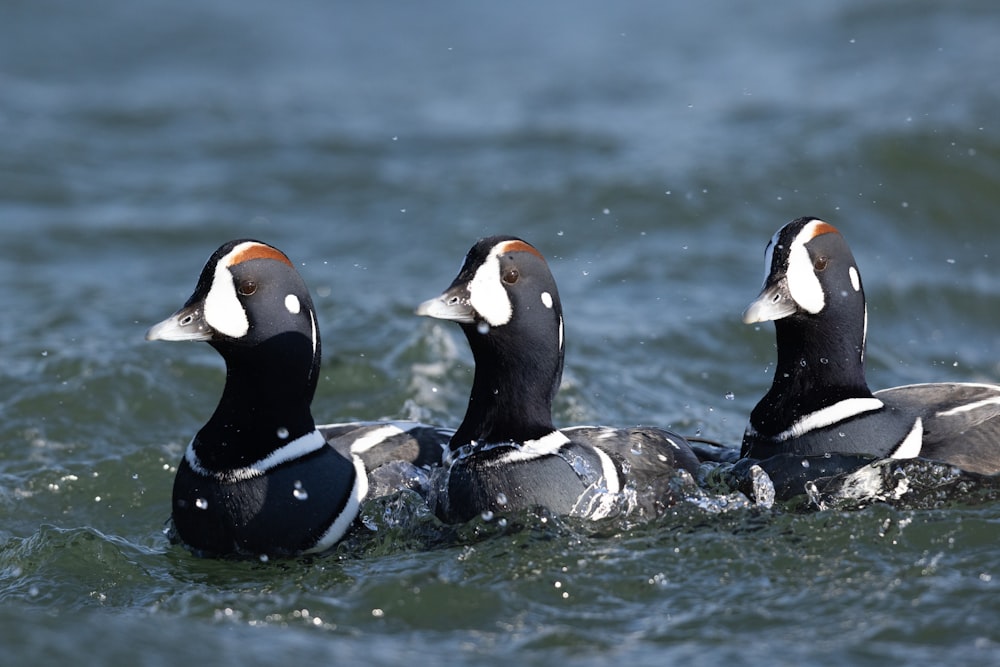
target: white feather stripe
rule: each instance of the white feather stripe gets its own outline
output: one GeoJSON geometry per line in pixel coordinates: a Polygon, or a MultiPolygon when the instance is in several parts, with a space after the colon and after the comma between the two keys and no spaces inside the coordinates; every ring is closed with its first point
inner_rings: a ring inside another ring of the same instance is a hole
{"type": "Polygon", "coordinates": [[[895,450],[891,453],[890,458],[899,459],[907,459],[919,456],[922,446],[922,438],[923,432],[921,419],[917,418],[911,431],[895,450]]]}
{"type": "Polygon", "coordinates": [[[941,411],[937,413],[936,417],[945,417],[981,409],[990,406],[995,406],[1000,405],[1000,396],[973,402],[955,407],[948,410],[941,411]]]}
{"type": "Polygon", "coordinates": [[[878,398],[853,398],[843,400],[835,404],[806,415],[785,431],[774,437],[779,441],[783,441],[799,437],[808,432],[826,427],[865,413],[883,408],[884,404],[878,398]]]}
{"type": "Polygon", "coordinates": [[[562,446],[570,442],[569,438],[558,429],[536,440],[526,441],[495,461],[492,465],[503,465],[508,463],[528,461],[549,455],[557,453],[562,446]]]}
{"type": "Polygon", "coordinates": [[[393,424],[386,424],[367,433],[351,443],[350,449],[353,454],[363,453],[368,451],[389,438],[404,432],[404,430],[393,424]]]}
{"type": "Polygon", "coordinates": [[[608,493],[616,494],[621,491],[621,481],[617,470],[612,459],[607,453],[600,449],[595,447],[594,450],[600,460],[601,466],[606,488],[608,493]]]}
{"type": "Polygon", "coordinates": [[[357,516],[359,511],[360,505],[366,497],[368,492],[368,481],[367,472],[363,463],[359,457],[352,456],[355,472],[355,482],[347,501],[334,521],[313,547],[305,551],[305,553],[315,553],[323,551],[335,545],[347,531],[357,516]]]}

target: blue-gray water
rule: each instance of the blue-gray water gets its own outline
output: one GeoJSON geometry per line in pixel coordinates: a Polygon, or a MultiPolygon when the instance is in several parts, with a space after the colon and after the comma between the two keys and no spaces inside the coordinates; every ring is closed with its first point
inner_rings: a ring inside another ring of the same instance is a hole
{"type": "Polygon", "coordinates": [[[470,526],[450,538],[406,504],[367,506],[368,523],[331,555],[300,561],[239,563],[197,560],[163,537],[172,477],[183,447],[213,408],[224,378],[221,360],[205,344],[146,344],[142,332],[185,301],[208,254],[230,237],[255,236],[285,249],[313,289],[324,337],[324,374],[314,408],[319,421],[408,417],[456,426],[464,411],[472,361],[454,327],[413,317],[413,306],[447,287],[472,241],[491,232],[520,234],[549,256],[567,315],[568,358],[557,423],[657,424],[737,445],[750,409],[769,384],[774,355],[771,327],[742,326],[738,315],[760,287],[764,244],[780,224],[800,215],[820,215],[843,230],[862,268],[870,309],[869,376],[873,389],[923,380],[1000,380],[1000,287],[996,266],[1000,191],[1000,13],[991,0],[946,3],[909,1],[540,3],[131,2],[0,2],[0,274],[4,290],[0,335],[0,654],[5,664],[520,664],[989,664],[1000,657],[1000,505],[956,499],[931,510],[875,504],[855,511],[738,510],[714,515],[691,505],[652,525],[598,527],[522,517],[470,526]]]}

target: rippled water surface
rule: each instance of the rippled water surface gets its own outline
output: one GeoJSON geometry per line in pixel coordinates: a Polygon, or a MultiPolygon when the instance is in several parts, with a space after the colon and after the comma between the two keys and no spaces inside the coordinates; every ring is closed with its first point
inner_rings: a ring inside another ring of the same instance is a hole
{"type": "Polygon", "coordinates": [[[586,525],[549,517],[513,515],[446,530],[406,497],[367,504],[365,521],[330,555],[294,561],[224,562],[196,559],[164,538],[172,477],[184,445],[214,407],[224,379],[221,359],[205,344],[146,344],[144,329],[184,303],[207,256],[225,240],[249,235],[273,243],[291,255],[314,293],[324,337],[324,372],[314,408],[319,421],[406,417],[457,426],[471,380],[471,359],[456,327],[412,316],[415,305],[446,287],[475,238],[494,233],[520,234],[549,257],[566,311],[568,354],[556,423],[658,424],[737,446],[750,408],[769,385],[774,356],[772,328],[742,326],[738,316],[760,287],[764,244],[781,224],[800,215],[820,215],[844,231],[860,264],[869,298],[869,378],[874,388],[931,380],[1000,379],[1000,282],[997,278],[1000,145],[999,12],[993,2],[649,2],[469,3],[59,2],[6,2],[0,13],[0,271],[5,289],[0,399],[0,653],[17,664],[64,664],[68,658],[106,665],[258,664],[559,664],[989,664],[1000,659],[1000,504],[979,495],[926,504],[804,511],[798,506],[711,512],[692,504],[651,525],[586,525]]]}

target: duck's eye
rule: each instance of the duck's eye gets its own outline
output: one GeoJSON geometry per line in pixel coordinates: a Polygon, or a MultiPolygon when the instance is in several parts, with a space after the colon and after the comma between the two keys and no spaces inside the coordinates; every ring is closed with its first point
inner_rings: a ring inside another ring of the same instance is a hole
{"type": "Polygon", "coordinates": [[[519,277],[519,273],[516,268],[511,268],[506,270],[502,277],[502,281],[508,284],[512,284],[516,283],[519,277]]]}
{"type": "Polygon", "coordinates": [[[828,257],[822,256],[817,258],[814,262],[814,268],[817,273],[823,271],[827,268],[828,262],[828,257]]]}
{"type": "Polygon", "coordinates": [[[239,284],[237,290],[240,295],[245,296],[249,296],[255,293],[257,289],[257,283],[252,280],[242,280],[239,284]]]}

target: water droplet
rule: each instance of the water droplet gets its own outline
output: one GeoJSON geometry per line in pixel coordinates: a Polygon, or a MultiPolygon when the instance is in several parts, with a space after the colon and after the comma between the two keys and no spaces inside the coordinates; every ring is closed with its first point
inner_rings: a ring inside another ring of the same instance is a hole
{"type": "Polygon", "coordinates": [[[499,505],[503,506],[508,503],[508,499],[506,495],[502,492],[501,492],[496,495],[496,500],[499,505]]]}
{"type": "Polygon", "coordinates": [[[631,444],[630,450],[633,455],[640,456],[642,455],[642,442],[636,442],[631,444]]]}
{"type": "Polygon", "coordinates": [[[283,427],[279,427],[277,430],[277,435],[279,439],[286,440],[289,436],[289,432],[287,428],[283,427]]]}
{"type": "Polygon", "coordinates": [[[260,562],[265,563],[269,562],[269,556],[266,554],[260,554],[259,557],[260,562]]]}
{"type": "Polygon", "coordinates": [[[198,509],[204,510],[208,508],[208,503],[207,499],[203,498],[197,498],[195,504],[198,509]]]}
{"type": "Polygon", "coordinates": [[[801,466],[804,468],[808,468],[810,467],[810,463],[807,459],[803,459],[801,462],[801,466]]]}
{"type": "Polygon", "coordinates": [[[477,324],[477,330],[480,334],[485,335],[489,333],[490,329],[490,325],[484,321],[482,321],[477,324]]]}
{"type": "Polygon", "coordinates": [[[484,510],[481,514],[482,519],[487,522],[492,521],[494,517],[494,513],[489,510],[484,510]]]}
{"type": "Polygon", "coordinates": [[[507,519],[505,518],[500,518],[497,523],[501,528],[503,528],[507,526],[507,519]]]}
{"type": "Polygon", "coordinates": [[[807,366],[807,363],[805,359],[800,359],[800,366],[804,368],[805,367],[807,366]]]}
{"type": "Polygon", "coordinates": [[[825,358],[826,357],[822,357],[819,359],[820,363],[825,365],[829,363],[829,359],[825,358]]]}
{"type": "Polygon", "coordinates": [[[725,395],[725,399],[730,401],[735,400],[735,394],[732,392],[727,392],[725,395]]]}
{"type": "Polygon", "coordinates": [[[308,499],[308,493],[303,487],[301,481],[294,481],[293,495],[297,500],[304,501],[308,499]]]}

